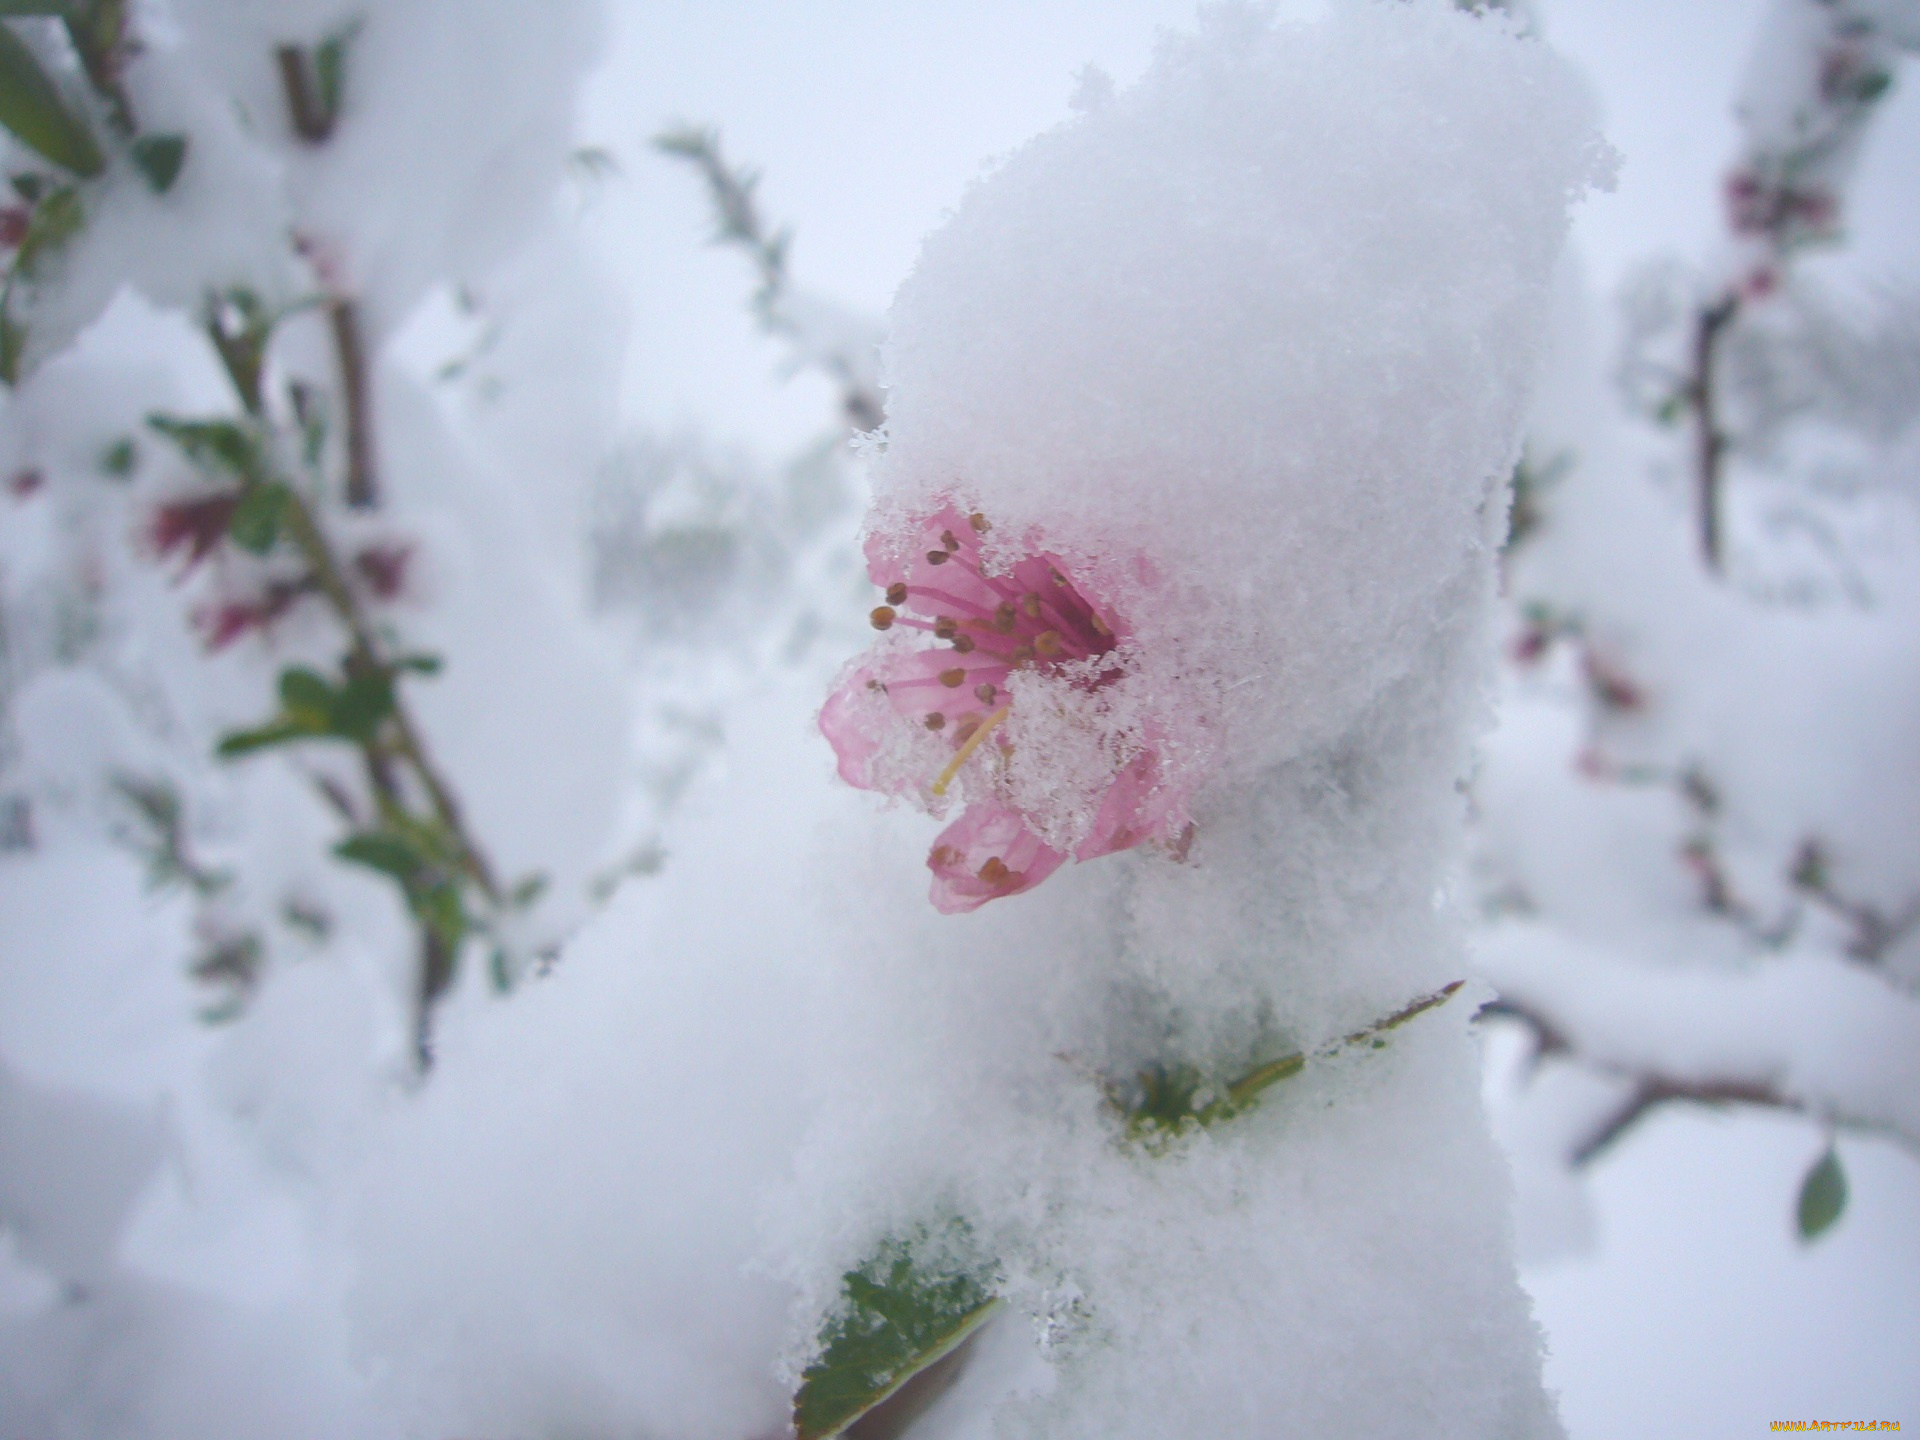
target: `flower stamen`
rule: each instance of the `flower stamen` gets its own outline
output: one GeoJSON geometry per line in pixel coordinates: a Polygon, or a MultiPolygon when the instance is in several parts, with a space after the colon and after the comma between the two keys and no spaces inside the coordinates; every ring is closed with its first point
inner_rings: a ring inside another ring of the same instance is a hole
{"type": "Polygon", "coordinates": [[[1002,706],[987,717],[969,736],[933,784],[932,793],[937,796],[945,796],[949,785],[961,768],[985,739],[1010,713],[1011,704],[1002,706]]]}

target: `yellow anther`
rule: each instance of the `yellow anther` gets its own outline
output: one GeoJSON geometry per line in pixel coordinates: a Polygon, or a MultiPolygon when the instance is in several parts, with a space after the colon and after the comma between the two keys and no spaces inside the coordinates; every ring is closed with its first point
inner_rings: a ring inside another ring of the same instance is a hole
{"type": "Polygon", "coordinates": [[[944,549],[926,551],[927,562],[932,565],[945,564],[950,557],[949,552],[944,549]]]}
{"type": "Polygon", "coordinates": [[[890,628],[897,617],[897,612],[889,606],[884,605],[874,608],[870,613],[870,622],[875,629],[883,631],[890,628]]]}
{"type": "Polygon", "coordinates": [[[1050,629],[1039,634],[1033,642],[1035,648],[1042,657],[1053,658],[1060,653],[1062,641],[1058,631],[1050,629]]]}
{"type": "Polygon", "coordinates": [[[887,587],[886,596],[888,604],[898,607],[904,603],[908,593],[908,588],[904,581],[896,581],[887,587]]]}
{"type": "Polygon", "coordinates": [[[957,667],[940,672],[938,677],[942,685],[948,688],[957,688],[964,682],[966,674],[964,669],[957,667]]]}
{"type": "Polygon", "coordinates": [[[1009,714],[1011,706],[1002,706],[987,717],[967,739],[932,785],[932,794],[944,797],[951,782],[965,763],[986,738],[1009,714]]]}
{"type": "Polygon", "coordinates": [[[1041,599],[1037,593],[1029,592],[1020,598],[1020,609],[1030,618],[1038,618],[1041,612],[1041,599]]]}
{"type": "Polygon", "coordinates": [[[969,517],[969,524],[974,531],[979,534],[984,534],[990,529],[990,525],[983,513],[974,511],[969,517]]]}
{"type": "Polygon", "coordinates": [[[943,712],[936,711],[926,715],[924,723],[927,729],[934,731],[942,730],[946,723],[946,718],[943,712]]]}

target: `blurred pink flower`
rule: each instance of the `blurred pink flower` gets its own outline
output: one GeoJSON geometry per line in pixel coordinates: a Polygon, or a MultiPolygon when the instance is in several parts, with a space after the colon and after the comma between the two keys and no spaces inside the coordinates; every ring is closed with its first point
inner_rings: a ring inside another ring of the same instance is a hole
{"type": "Polygon", "coordinates": [[[156,555],[163,560],[182,548],[187,552],[181,575],[190,572],[215,552],[228,536],[230,524],[239,502],[238,492],[210,494],[176,500],[160,506],[151,516],[147,537],[156,555]]]}
{"type": "MultiPolygon", "coordinates": [[[[1043,552],[1019,559],[1002,573],[988,573],[979,540],[990,528],[982,514],[963,515],[950,504],[920,524],[905,563],[886,560],[878,543],[869,545],[869,573],[887,600],[870,615],[876,630],[920,629],[940,644],[919,650],[881,649],[850,670],[822,708],[821,729],[836,751],[840,776],[856,787],[938,798],[963,769],[1006,760],[1003,725],[1013,709],[1008,683],[1015,671],[1053,672],[1077,665],[1072,683],[1090,688],[1112,684],[1126,672],[1118,665],[1102,670],[1080,664],[1111,653],[1126,634],[1081,593],[1058,558],[1043,552]],[[874,765],[895,726],[917,725],[950,741],[953,754],[943,770],[922,783],[878,777],[874,765]]],[[[986,798],[974,798],[936,840],[927,862],[933,873],[932,902],[942,913],[959,913],[1035,887],[1068,858],[1041,839],[1030,817],[995,782],[986,798]]],[[[1164,784],[1159,756],[1151,742],[1114,770],[1089,831],[1072,855],[1084,861],[1154,840],[1187,840],[1184,796],[1164,784]]]]}

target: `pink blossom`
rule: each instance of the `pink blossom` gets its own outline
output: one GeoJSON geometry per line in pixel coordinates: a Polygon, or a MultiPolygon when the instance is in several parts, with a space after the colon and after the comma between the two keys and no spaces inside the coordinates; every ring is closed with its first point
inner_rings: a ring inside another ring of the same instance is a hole
{"type": "Polygon", "coordinates": [[[192,617],[209,651],[219,652],[251,632],[266,633],[305,595],[313,589],[312,582],[276,580],[254,595],[244,599],[223,600],[196,610],[192,617]]]}
{"type": "Polygon", "coordinates": [[[177,500],[161,506],[154,512],[149,526],[148,539],[156,554],[163,559],[184,548],[187,554],[181,574],[189,573],[212,554],[227,537],[232,517],[239,504],[238,493],[218,493],[177,500]]]}
{"type": "Polygon", "coordinates": [[[414,548],[411,543],[395,542],[367,546],[352,557],[352,568],[376,598],[385,601],[394,600],[402,594],[406,586],[414,548]]]}
{"type": "MultiPolygon", "coordinates": [[[[1054,554],[1037,552],[996,570],[982,556],[981,539],[991,528],[982,514],[962,515],[951,503],[917,526],[905,560],[889,557],[877,541],[869,546],[869,573],[886,598],[870,615],[876,630],[922,630],[935,644],[917,649],[881,646],[851,669],[821,710],[821,729],[836,751],[841,777],[859,788],[888,790],[934,804],[963,772],[968,776],[969,804],[935,841],[929,856],[933,904],[944,913],[959,913],[1035,887],[1069,858],[1040,837],[1042,827],[1014,801],[1004,773],[1011,754],[1004,725],[1014,709],[1009,682],[1017,671],[1061,675],[1078,688],[1098,691],[1128,673],[1115,651],[1128,636],[1122,623],[1100,612],[1054,554]],[[882,773],[881,759],[910,725],[933,733],[951,749],[945,767],[917,779],[882,773]]],[[[1189,831],[1182,790],[1169,784],[1152,735],[1115,765],[1084,838],[1072,849],[1074,859],[1087,860],[1150,842],[1177,842],[1182,856],[1189,831]]]]}

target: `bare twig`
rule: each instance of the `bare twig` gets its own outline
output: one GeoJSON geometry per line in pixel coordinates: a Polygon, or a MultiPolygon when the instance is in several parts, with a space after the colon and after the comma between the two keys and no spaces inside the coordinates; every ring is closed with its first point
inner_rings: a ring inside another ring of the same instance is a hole
{"type": "Polygon", "coordinates": [[[851,430],[871,431],[884,420],[884,405],[867,377],[843,349],[813,347],[791,312],[787,260],[792,234],[788,227],[770,231],[760,212],[755,194],[760,178],[758,171],[728,165],[721,150],[717,131],[684,126],[655,137],[656,148],[694,164],[705,179],[715,217],[714,244],[730,244],[747,252],[760,279],[751,306],[764,331],[792,340],[807,362],[824,372],[840,388],[843,413],[851,430]]]}
{"type": "Polygon", "coordinates": [[[345,414],[345,445],[347,454],[346,499],[349,506],[368,510],[378,505],[378,488],[373,453],[371,405],[366,367],[355,303],[347,297],[335,297],[328,306],[341,380],[345,414]]]}
{"type": "Polygon", "coordinates": [[[1834,883],[1827,851],[1817,838],[1809,837],[1799,848],[1790,877],[1796,889],[1848,926],[1851,932],[1845,951],[1850,957],[1869,965],[1878,965],[1898,943],[1920,926],[1920,895],[1910,900],[1899,911],[1889,914],[1870,902],[1858,900],[1842,892],[1834,883]]]}
{"type": "Polygon", "coordinates": [[[1717,575],[1723,571],[1722,491],[1725,454],[1730,442],[1719,422],[1714,371],[1718,348],[1739,307],[1738,295],[1731,292],[1697,313],[1692,350],[1692,369],[1686,392],[1694,416],[1696,500],[1702,557],[1709,571],[1717,575]]]}
{"type": "Polygon", "coordinates": [[[1823,1109],[1786,1091],[1771,1079],[1733,1075],[1692,1078],[1678,1076],[1656,1067],[1638,1067],[1582,1050],[1567,1028],[1535,1004],[1504,996],[1481,1009],[1480,1014],[1515,1020],[1535,1037],[1534,1061],[1557,1057],[1596,1073],[1628,1081],[1632,1085],[1627,1097],[1569,1148],[1567,1160],[1578,1168],[1595,1160],[1638,1123],[1663,1105],[1679,1103],[1714,1108],[1739,1105],[1817,1118],[1831,1125],[1890,1136],[1909,1148],[1920,1152],[1920,1140],[1885,1123],[1823,1109]]]}
{"type": "Polygon", "coordinates": [[[289,117],[296,135],[308,144],[317,145],[325,143],[331,136],[338,118],[336,109],[325,104],[313,75],[311,62],[305,48],[287,43],[276,48],[274,53],[288,107],[289,117]]]}

